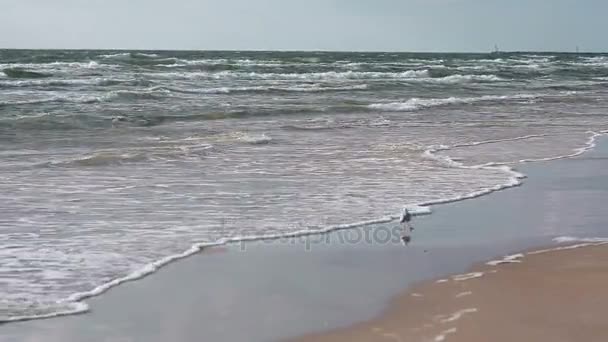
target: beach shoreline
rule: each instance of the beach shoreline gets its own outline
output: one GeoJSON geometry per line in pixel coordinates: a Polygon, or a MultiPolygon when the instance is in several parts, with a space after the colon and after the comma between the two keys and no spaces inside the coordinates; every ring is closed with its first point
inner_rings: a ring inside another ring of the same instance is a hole
{"type": "MultiPolygon", "coordinates": [[[[225,246],[226,253],[200,253],[166,266],[163,270],[141,280],[124,284],[88,301],[93,311],[83,315],[8,324],[3,326],[0,341],[102,341],[189,341],[203,335],[218,341],[247,339],[251,341],[288,340],[296,336],[309,336],[321,331],[330,332],[373,320],[390,309],[395,298],[407,288],[450,274],[461,274],[480,261],[517,250],[530,250],[547,245],[552,238],[562,236],[600,236],[605,219],[600,204],[606,197],[606,191],[598,191],[597,184],[604,176],[602,169],[608,149],[603,137],[596,148],[579,157],[524,165],[521,171],[531,176],[524,186],[467,201],[436,206],[434,214],[417,218],[414,244],[408,247],[360,240],[345,243],[343,233],[362,231],[358,228],[322,235],[332,239],[307,238],[295,241],[259,241],[225,246]],[[526,231],[513,231],[506,222],[510,220],[515,227],[525,227],[526,231]],[[577,211],[586,215],[581,222],[577,211]],[[232,326],[242,327],[242,332],[235,331],[232,326]],[[508,212],[519,212],[515,218],[508,212]]],[[[374,229],[386,229],[381,224],[374,229]]]]}
{"type": "MultiPolygon", "coordinates": [[[[208,243],[195,243],[188,249],[180,253],[167,256],[149,264],[124,276],[102,284],[90,290],[73,294],[62,302],[70,306],[67,310],[63,310],[41,315],[12,317],[4,321],[0,320],[0,324],[6,323],[23,322],[32,320],[49,319],[72,315],[85,314],[89,311],[89,307],[84,301],[88,299],[102,295],[113,288],[129,282],[138,281],[155,273],[166,266],[197,254],[229,245],[251,242],[263,242],[279,240],[304,238],[330,235],[334,233],[368,227],[379,224],[388,224],[393,222],[398,216],[387,216],[367,221],[331,226],[318,230],[306,230],[274,235],[231,238],[223,238],[216,242],[208,243]]],[[[499,170],[510,176],[507,182],[492,187],[450,198],[445,198],[417,204],[408,208],[414,215],[425,215],[432,214],[433,207],[475,199],[501,191],[512,189],[523,185],[523,179],[527,178],[527,175],[508,165],[494,164],[468,166],[454,160],[448,156],[437,156],[436,153],[456,147],[475,146],[481,144],[509,141],[523,140],[538,136],[532,135],[513,138],[494,140],[478,143],[456,145],[449,148],[443,147],[428,148],[423,154],[432,159],[449,164],[452,167],[464,169],[478,169],[499,170]]],[[[521,160],[520,163],[546,162],[574,158],[593,150],[597,144],[597,140],[605,135],[608,131],[590,132],[589,136],[583,145],[568,154],[538,159],[521,160]]]]}
{"type": "Polygon", "coordinates": [[[290,341],[296,342],[385,341],[468,341],[472,342],[525,340],[536,341],[605,341],[608,337],[608,332],[605,328],[608,298],[604,290],[608,284],[608,239],[587,242],[583,242],[513,254],[502,259],[486,262],[473,267],[465,274],[460,274],[415,285],[394,299],[390,307],[380,316],[373,320],[330,332],[308,335],[290,341]]]}

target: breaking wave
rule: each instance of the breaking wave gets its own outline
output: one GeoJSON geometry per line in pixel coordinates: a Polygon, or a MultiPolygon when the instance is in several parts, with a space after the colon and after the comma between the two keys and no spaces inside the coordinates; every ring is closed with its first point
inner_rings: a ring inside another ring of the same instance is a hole
{"type": "Polygon", "coordinates": [[[285,86],[262,86],[240,87],[229,87],[207,88],[183,88],[172,86],[159,86],[151,88],[154,90],[163,90],[171,92],[187,94],[219,94],[242,93],[284,92],[315,92],[338,91],[361,90],[365,90],[370,87],[366,84],[361,84],[346,86],[329,86],[321,84],[301,84],[303,85],[285,86]]]}
{"type": "Polygon", "coordinates": [[[517,95],[506,95],[502,96],[494,95],[490,95],[478,97],[464,97],[462,98],[454,97],[439,99],[431,99],[413,98],[404,102],[381,103],[368,105],[370,109],[386,111],[413,111],[433,107],[444,106],[454,104],[469,104],[481,102],[490,102],[527,99],[528,100],[536,99],[540,95],[526,94],[519,94],[517,95]]]}
{"type": "Polygon", "coordinates": [[[6,76],[10,78],[21,79],[44,78],[50,77],[53,75],[49,74],[40,72],[31,71],[19,68],[7,68],[3,70],[3,71],[6,76]]]}

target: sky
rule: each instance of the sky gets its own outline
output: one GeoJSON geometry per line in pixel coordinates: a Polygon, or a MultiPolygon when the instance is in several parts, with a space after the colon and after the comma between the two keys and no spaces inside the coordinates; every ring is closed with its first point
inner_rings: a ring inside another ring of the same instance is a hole
{"type": "Polygon", "coordinates": [[[179,49],[208,50],[308,50],[461,52],[493,50],[496,43],[501,50],[574,51],[578,45],[582,51],[608,51],[608,40],[604,37],[608,29],[608,1],[602,0],[170,0],[0,0],[0,48],[28,48],[179,49]]]}

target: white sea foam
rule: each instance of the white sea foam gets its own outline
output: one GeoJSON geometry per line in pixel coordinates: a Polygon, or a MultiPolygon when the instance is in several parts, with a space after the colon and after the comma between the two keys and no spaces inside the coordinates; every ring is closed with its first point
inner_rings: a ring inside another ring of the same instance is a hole
{"type": "Polygon", "coordinates": [[[452,276],[452,279],[455,281],[464,281],[482,277],[485,274],[482,272],[474,272],[472,273],[464,274],[452,276]]]}
{"type": "Polygon", "coordinates": [[[468,308],[466,309],[460,310],[458,311],[446,318],[441,320],[441,323],[450,323],[458,320],[464,316],[465,315],[474,313],[478,312],[478,308],[468,308]]]}
{"type": "Polygon", "coordinates": [[[317,92],[336,91],[359,90],[369,89],[367,84],[362,84],[339,86],[328,86],[321,84],[314,84],[310,85],[302,84],[303,85],[285,86],[262,86],[240,87],[227,87],[205,88],[183,88],[168,86],[156,86],[150,89],[157,90],[166,90],[172,92],[191,94],[225,94],[236,93],[259,92],[309,92],[313,93],[317,92]]]}
{"type": "MultiPolygon", "coordinates": [[[[145,146],[145,147],[115,150],[110,149],[106,150],[101,150],[94,153],[74,156],[58,160],[46,161],[37,166],[63,166],[68,167],[72,166],[79,167],[84,167],[116,165],[154,160],[158,161],[167,160],[176,160],[176,157],[182,157],[186,156],[191,152],[198,152],[199,156],[204,151],[211,151],[214,147],[213,145],[200,142],[193,139],[184,139],[185,143],[181,142],[165,141],[163,145],[157,146],[145,146]]],[[[263,137],[257,137],[259,141],[255,140],[256,137],[250,137],[252,144],[258,143],[262,144],[263,137]]],[[[118,123],[122,121],[121,117],[114,117],[113,122],[118,123]]],[[[127,189],[135,186],[128,186],[121,189],[127,189]]]]}
{"type": "Polygon", "coordinates": [[[452,149],[462,147],[470,147],[497,143],[514,141],[525,140],[536,138],[542,138],[548,136],[545,134],[534,134],[532,135],[528,135],[517,137],[511,138],[497,139],[493,139],[481,141],[472,142],[456,144],[447,149],[452,149]]]}
{"type": "Polygon", "coordinates": [[[439,78],[435,78],[425,79],[425,81],[433,83],[458,84],[459,83],[482,82],[494,82],[503,81],[503,79],[495,75],[451,75],[445,77],[439,78]]]}
{"type": "Polygon", "coordinates": [[[156,58],[161,57],[157,54],[151,53],[153,54],[147,53],[143,53],[140,52],[133,54],[138,57],[156,58]]]}
{"type": "MultiPolygon", "coordinates": [[[[483,169],[499,171],[511,176],[507,182],[459,196],[451,198],[447,198],[420,204],[422,206],[426,206],[453,202],[480,197],[494,192],[521,185],[522,183],[521,179],[525,178],[525,175],[505,165],[496,165],[492,163],[483,165],[479,165],[467,166],[454,160],[447,156],[440,156],[435,153],[452,149],[455,146],[436,146],[426,150],[423,154],[424,157],[434,160],[450,168],[475,169],[483,169]]],[[[527,138],[530,136],[526,136],[522,137],[517,137],[504,140],[518,140],[527,138]]],[[[478,145],[486,143],[486,141],[469,143],[478,145]]]]}
{"type": "MultiPolygon", "coordinates": [[[[481,145],[490,143],[521,140],[539,137],[544,135],[526,135],[528,136],[517,137],[506,139],[491,140],[476,142],[457,144],[453,146],[435,146],[427,150],[422,154],[427,158],[432,159],[449,167],[469,169],[477,169],[500,170],[511,176],[508,182],[453,198],[449,198],[420,204],[422,206],[427,206],[439,204],[448,203],[475,198],[494,192],[521,185],[522,181],[526,176],[523,174],[506,165],[491,163],[480,165],[465,166],[460,162],[455,161],[447,156],[441,156],[436,154],[437,152],[449,150],[456,147],[481,145]]],[[[541,160],[551,160],[568,158],[578,156],[594,148],[596,139],[600,136],[606,134],[606,130],[599,132],[588,132],[592,135],[583,147],[576,149],[574,153],[569,155],[550,158],[540,159],[541,160]]],[[[538,161],[536,160],[527,160],[530,161],[538,161]]]]}
{"type": "Polygon", "coordinates": [[[589,137],[582,147],[576,148],[573,153],[562,155],[549,157],[532,159],[523,159],[518,162],[520,163],[539,162],[546,161],[550,161],[570,158],[579,156],[591,150],[596,147],[596,139],[602,136],[607,133],[604,131],[596,132],[590,131],[586,133],[590,135],[589,137]]]}
{"type": "Polygon", "coordinates": [[[580,57],[578,58],[589,62],[608,62],[608,57],[606,56],[597,56],[595,57],[580,57]]]}
{"type": "Polygon", "coordinates": [[[292,73],[288,74],[270,73],[257,73],[253,72],[248,74],[224,72],[213,76],[216,77],[228,77],[235,76],[240,78],[279,79],[302,79],[306,80],[339,79],[389,79],[393,78],[398,79],[425,78],[429,77],[428,70],[410,70],[402,72],[358,72],[354,71],[338,72],[333,71],[316,73],[292,73]]]}
{"type": "Polygon", "coordinates": [[[519,254],[515,254],[506,256],[504,258],[497,260],[490,261],[486,263],[487,265],[494,266],[510,263],[521,263],[521,259],[523,259],[524,255],[520,253],[519,254]]]}
{"type": "Polygon", "coordinates": [[[429,99],[413,98],[403,102],[382,103],[369,105],[369,108],[384,111],[414,111],[427,108],[450,105],[453,104],[469,104],[481,102],[491,102],[524,99],[534,99],[539,97],[539,95],[527,94],[518,94],[516,95],[492,96],[490,95],[478,97],[466,97],[462,98],[454,97],[439,99],[429,99]]]}
{"type": "Polygon", "coordinates": [[[448,335],[451,335],[457,333],[457,328],[452,328],[442,332],[434,338],[433,342],[441,342],[445,341],[448,335]]]}
{"type": "Polygon", "coordinates": [[[255,135],[244,133],[240,133],[236,135],[236,136],[238,140],[249,144],[258,145],[267,144],[271,143],[273,139],[268,135],[264,133],[263,134],[255,135]]]}
{"type": "Polygon", "coordinates": [[[98,78],[82,79],[44,79],[22,80],[8,80],[0,81],[0,87],[17,87],[21,88],[30,87],[65,86],[100,86],[124,83],[125,82],[129,82],[129,80],[103,78],[97,77],[98,78]]]}
{"type": "Polygon", "coordinates": [[[461,298],[469,296],[473,294],[473,292],[469,291],[464,291],[466,292],[462,292],[456,295],[455,298],[461,298]]]}
{"type": "Polygon", "coordinates": [[[377,79],[412,79],[417,78],[426,79],[430,79],[428,70],[409,70],[401,72],[371,72],[348,71],[340,72],[336,71],[303,73],[274,73],[246,72],[223,71],[219,72],[190,72],[186,73],[180,72],[160,73],[148,74],[152,77],[159,77],[169,79],[213,79],[217,80],[226,79],[257,80],[320,80],[377,79]]]}
{"type": "Polygon", "coordinates": [[[218,66],[223,65],[235,67],[280,67],[284,68],[291,67],[306,67],[310,65],[310,63],[298,62],[287,62],[279,60],[263,60],[241,59],[235,59],[217,58],[215,59],[177,59],[174,64],[159,64],[155,66],[169,68],[176,68],[194,66],[218,66]]]}
{"type": "Polygon", "coordinates": [[[118,65],[106,64],[100,64],[95,61],[89,61],[87,62],[61,62],[39,63],[0,63],[0,69],[11,68],[25,69],[35,71],[71,70],[75,70],[82,69],[82,70],[103,68],[114,68],[118,65]]]}
{"type": "Polygon", "coordinates": [[[82,302],[71,302],[67,303],[56,303],[56,306],[62,307],[60,309],[56,309],[52,312],[43,314],[27,316],[20,316],[0,317],[0,324],[6,322],[16,322],[32,320],[37,319],[44,319],[65,316],[80,314],[85,313],[89,311],[89,307],[86,303],[82,302]]]}
{"type": "Polygon", "coordinates": [[[583,238],[567,236],[559,237],[554,239],[554,242],[561,244],[567,244],[561,246],[529,252],[526,254],[530,255],[534,255],[557,251],[575,249],[585,247],[596,246],[608,244],[608,238],[599,237],[583,238]]]}
{"type": "Polygon", "coordinates": [[[313,72],[305,73],[273,73],[222,71],[218,72],[188,72],[160,73],[150,74],[150,76],[168,78],[185,79],[214,79],[218,80],[225,79],[258,80],[339,80],[358,79],[362,80],[367,79],[384,79],[389,80],[393,79],[410,80],[413,82],[422,82],[440,84],[451,84],[481,82],[498,82],[504,80],[496,75],[451,75],[443,77],[432,77],[428,69],[420,69],[418,70],[410,70],[399,72],[357,71],[350,70],[346,71],[313,72]]]}
{"type": "MultiPolygon", "coordinates": [[[[44,98],[35,99],[27,100],[5,101],[7,102],[0,101],[0,105],[23,105],[36,104],[51,103],[55,102],[60,103],[74,103],[89,104],[104,101],[105,97],[103,96],[90,96],[83,95],[79,96],[55,96],[44,98]]],[[[23,119],[32,118],[36,116],[24,116],[23,119]]]]}
{"type": "MultiPolygon", "coordinates": [[[[120,53],[108,54],[104,54],[97,56],[98,58],[109,59],[117,59],[138,58],[142,58],[157,59],[161,57],[160,55],[152,53],[132,52],[118,52],[120,53]]],[[[167,58],[165,59],[177,60],[177,58],[167,58]]]]}
{"type": "Polygon", "coordinates": [[[559,243],[566,243],[579,242],[600,243],[608,242],[608,237],[597,237],[585,238],[569,236],[560,236],[562,237],[557,237],[553,239],[554,242],[559,243]]]}
{"type": "Polygon", "coordinates": [[[88,104],[112,101],[116,99],[125,97],[142,98],[156,98],[168,96],[171,96],[170,91],[150,88],[151,89],[137,90],[120,90],[107,92],[105,95],[72,95],[74,94],[58,95],[41,98],[35,98],[27,100],[14,100],[0,101],[0,105],[24,105],[31,104],[54,103],[73,103],[88,104]]]}
{"type": "Polygon", "coordinates": [[[128,53],[122,53],[108,54],[100,55],[97,57],[106,58],[119,58],[130,57],[130,53],[126,52],[128,53]]]}

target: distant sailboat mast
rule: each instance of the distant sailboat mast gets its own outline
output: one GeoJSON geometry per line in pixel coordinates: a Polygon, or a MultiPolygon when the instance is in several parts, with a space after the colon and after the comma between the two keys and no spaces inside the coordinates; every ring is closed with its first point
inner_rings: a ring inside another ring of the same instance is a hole
{"type": "Polygon", "coordinates": [[[491,55],[500,55],[500,51],[498,46],[499,45],[495,44],[494,49],[495,50],[491,52],[491,55]]]}

